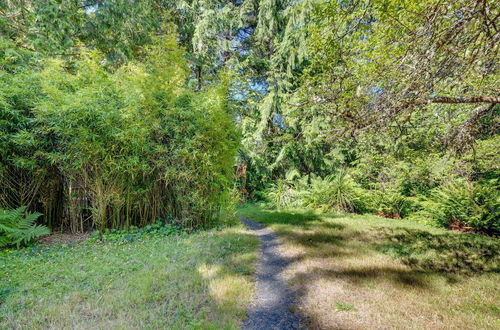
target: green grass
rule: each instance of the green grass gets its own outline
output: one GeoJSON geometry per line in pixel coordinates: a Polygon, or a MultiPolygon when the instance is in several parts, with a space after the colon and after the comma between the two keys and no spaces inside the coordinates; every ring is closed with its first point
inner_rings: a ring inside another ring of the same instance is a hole
{"type": "Polygon", "coordinates": [[[344,311],[356,311],[356,308],[352,305],[347,303],[339,302],[335,304],[335,309],[333,309],[337,312],[344,311]]]}
{"type": "Polygon", "coordinates": [[[500,272],[500,239],[470,234],[463,234],[424,225],[407,220],[387,219],[371,215],[335,214],[323,214],[305,210],[272,210],[249,205],[240,208],[238,213],[272,227],[284,241],[283,253],[290,263],[285,273],[299,293],[300,304],[299,309],[310,319],[310,328],[359,328],[496,329],[500,328],[500,272]],[[347,313],[336,313],[336,311],[350,311],[347,313]]]}
{"type": "Polygon", "coordinates": [[[144,236],[129,242],[122,240],[82,244],[74,246],[63,245],[47,247],[38,246],[18,251],[6,250],[0,252],[0,328],[54,328],[123,328],[226,329],[238,328],[253,293],[251,274],[255,271],[257,241],[240,226],[229,228],[169,236],[144,236]]]}

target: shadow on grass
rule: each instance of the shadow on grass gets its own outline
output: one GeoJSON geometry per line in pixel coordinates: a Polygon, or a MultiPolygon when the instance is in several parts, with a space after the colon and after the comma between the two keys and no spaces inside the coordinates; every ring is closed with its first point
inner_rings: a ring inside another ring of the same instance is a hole
{"type": "Polygon", "coordinates": [[[473,234],[461,234],[455,233],[435,234],[422,230],[398,227],[394,228],[379,228],[379,236],[383,242],[375,245],[376,249],[399,259],[405,264],[415,269],[423,271],[432,271],[448,273],[468,273],[491,272],[500,272],[500,240],[494,238],[473,234]]]}
{"type": "Polygon", "coordinates": [[[249,216],[257,220],[262,223],[267,224],[274,224],[297,225],[307,227],[311,222],[315,222],[321,219],[318,215],[311,211],[301,212],[274,210],[269,210],[257,209],[259,211],[250,213],[249,216]]]}
{"type": "MultiPolygon", "coordinates": [[[[217,241],[212,243],[208,246],[204,246],[205,251],[202,253],[208,257],[199,259],[196,266],[198,274],[203,280],[206,287],[207,293],[216,309],[209,317],[218,320],[213,325],[213,329],[222,327],[227,328],[239,328],[241,320],[245,318],[246,311],[251,302],[253,289],[253,276],[255,272],[257,259],[256,252],[259,244],[253,235],[244,232],[230,231],[228,232],[217,233],[217,241]]],[[[204,326],[212,325],[212,324],[205,324],[204,326]]]]}
{"type": "Polygon", "coordinates": [[[408,269],[400,267],[394,267],[383,265],[363,264],[356,260],[362,260],[371,256],[371,248],[361,247],[358,242],[354,243],[354,239],[358,239],[365,240],[364,237],[358,238],[359,232],[350,230],[345,227],[328,232],[323,229],[322,226],[318,226],[318,232],[314,233],[300,233],[296,231],[279,229],[279,234],[287,238],[292,244],[296,244],[305,248],[305,252],[290,259],[288,263],[298,263],[309,260],[316,260],[327,259],[334,260],[332,264],[329,260],[323,265],[310,269],[305,273],[298,273],[292,281],[298,283],[309,283],[316,280],[329,279],[340,279],[345,280],[355,285],[367,283],[371,279],[382,279],[387,281],[391,281],[399,286],[408,287],[408,286],[426,289],[431,289],[421,269],[408,269]],[[333,258],[350,258],[357,261],[346,265],[344,260],[337,264],[333,258]],[[328,265],[332,265],[330,269],[328,265]]]}
{"type": "MultiPolygon", "coordinates": [[[[332,247],[345,247],[343,254],[348,254],[351,240],[363,240],[370,243],[370,248],[401,260],[404,264],[419,272],[463,273],[500,272],[500,239],[476,234],[466,234],[449,232],[436,234],[425,230],[399,226],[389,227],[372,227],[368,229],[372,232],[364,238],[364,234],[339,223],[322,221],[319,215],[309,212],[293,212],[261,210],[262,218],[257,220],[269,225],[278,224],[294,225],[295,227],[278,227],[278,232],[285,236],[293,243],[308,248],[309,257],[325,257],[329,255],[323,251],[318,251],[314,249],[320,247],[324,249],[330,244],[330,256],[340,255],[341,253],[334,253],[332,247]]],[[[329,214],[328,219],[334,219],[342,215],[333,216],[329,214]]],[[[360,254],[358,250],[355,254],[360,254]]]]}
{"type": "MultiPolygon", "coordinates": [[[[369,289],[386,290],[399,290],[399,294],[412,291],[411,297],[421,294],[440,295],[443,283],[453,284],[467,282],[472,275],[496,272],[500,272],[500,240],[494,238],[472,234],[465,234],[436,230],[408,222],[387,220],[362,216],[353,216],[353,222],[349,221],[350,216],[326,214],[321,215],[310,212],[265,210],[251,206],[239,212],[243,216],[272,227],[286,242],[285,248],[290,248],[286,262],[293,270],[289,279],[294,286],[298,300],[311,300],[311,292],[321,292],[323,289],[334,294],[337,288],[344,293],[342,288],[350,288],[358,294],[369,289]]],[[[320,326],[319,317],[305,309],[303,312],[313,328],[320,326]]],[[[327,298],[323,307],[327,309],[331,301],[327,298]]]]}
{"type": "Polygon", "coordinates": [[[407,271],[400,269],[388,267],[366,268],[362,267],[358,269],[348,269],[340,270],[316,268],[311,272],[297,274],[293,280],[302,283],[309,283],[316,280],[323,279],[337,279],[346,280],[355,285],[365,285],[370,279],[382,279],[391,281],[401,287],[413,287],[425,289],[430,289],[432,288],[422,275],[423,273],[407,271]]]}
{"type": "MultiPolygon", "coordinates": [[[[361,265],[357,268],[351,267],[345,270],[323,268],[310,270],[308,274],[299,274],[299,282],[308,281],[314,278],[344,278],[354,283],[373,278],[381,278],[388,279],[399,285],[424,288],[428,286],[424,274],[439,273],[450,282],[458,281],[453,274],[462,273],[500,272],[500,240],[494,238],[472,234],[447,233],[443,234],[436,234],[428,231],[395,225],[394,227],[377,227],[369,226],[361,232],[347,224],[325,221],[317,214],[310,212],[263,210],[252,208],[247,216],[266,225],[275,225],[277,232],[291,243],[304,248],[305,252],[289,261],[293,263],[311,259],[342,257],[367,258],[372,252],[381,252],[399,260],[410,268],[387,267],[382,265],[377,267],[361,265]]],[[[336,217],[343,217],[328,214],[328,219],[335,221],[336,217]]]]}

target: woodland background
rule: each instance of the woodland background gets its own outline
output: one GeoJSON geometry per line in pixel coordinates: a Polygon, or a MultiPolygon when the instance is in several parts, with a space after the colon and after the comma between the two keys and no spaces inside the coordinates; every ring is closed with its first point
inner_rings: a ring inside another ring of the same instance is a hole
{"type": "Polygon", "coordinates": [[[406,218],[445,227],[496,235],[500,232],[499,201],[499,88],[498,57],[500,8],[493,1],[375,0],[370,1],[214,0],[171,1],[167,0],[3,0],[0,4],[0,205],[5,211],[25,207],[17,212],[41,212],[39,222],[53,229],[79,231],[147,225],[163,218],[190,227],[212,225],[230,217],[235,204],[242,200],[263,200],[277,208],[298,207],[375,214],[395,218],[406,218]]]}

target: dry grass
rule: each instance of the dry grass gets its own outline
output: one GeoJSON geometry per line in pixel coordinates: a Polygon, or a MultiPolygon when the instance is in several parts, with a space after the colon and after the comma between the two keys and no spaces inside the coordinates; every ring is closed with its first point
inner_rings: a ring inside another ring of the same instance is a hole
{"type": "Polygon", "coordinates": [[[92,245],[60,245],[27,249],[23,251],[0,251],[0,329],[73,329],[77,328],[114,329],[236,329],[245,316],[245,312],[253,293],[252,276],[256,261],[257,240],[240,226],[186,235],[149,238],[124,244],[107,243],[92,245]]]}
{"type": "Polygon", "coordinates": [[[381,329],[385,328],[446,329],[500,329],[500,301],[498,265],[499,242],[491,238],[458,234],[402,220],[383,219],[375,216],[339,215],[323,215],[301,211],[278,212],[250,206],[240,209],[241,214],[271,226],[284,240],[283,254],[291,260],[287,273],[289,280],[297,289],[302,301],[300,309],[310,319],[310,328],[327,329],[381,329]],[[406,240],[398,247],[403,232],[411,239],[413,250],[406,251],[406,240]],[[437,253],[436,243],[444,248],[461,250],[437,253]],[[486,248],[478,251],[473,244],[485,243],[486,248]],[[486,251],[487,256],[475,256],[486,251]],[[399,254],[390,253],[391,249],[395,249],[399,254]],[[454,272],[446,271],[448,266],[454,272]],[[483,268],[490,271],[477,271],[483,268]],[[461,245],[455,244],[458,239],[461,245]]]}
{"type": "Polygon", "coordinates": [[[49,245],[70,244],[79,243],[84,241],[90,237],[90,233],[78,233],[72,234],[74,233],[56,232],[52,232],[51,234],[40,237],[37,241],[41,244],[49,245]]]}

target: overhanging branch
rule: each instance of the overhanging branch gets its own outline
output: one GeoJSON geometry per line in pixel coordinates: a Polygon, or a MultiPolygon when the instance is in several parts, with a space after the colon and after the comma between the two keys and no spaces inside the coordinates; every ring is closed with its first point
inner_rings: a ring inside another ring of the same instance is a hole
{"type": "MultiPolygon", "coordinates": [[[[458,104],[488,103],[491,104],[500,104],[500,96],[481,96],[459,97],[436,96],[425,99],[422,101],[410,102],[406,105],[414,104],[415,105],[420,105],[430,103],[458,104]]],[[[307,104],[314,104],[325,103],[329,101],[324,98],[316,97],[311,99],[304,102],[293,104],[293,106],[298,107],[303,106],[307,104]]]]}
{"type": "Polygon", "coordinates": [[[470,97],[433,97],[428,99],[429,104],[430,103],[448,103],[452,104],[467,103],[486,103],[495,104],[500,103],[500,97],[492,96],[472,96],[470,97]]]}

